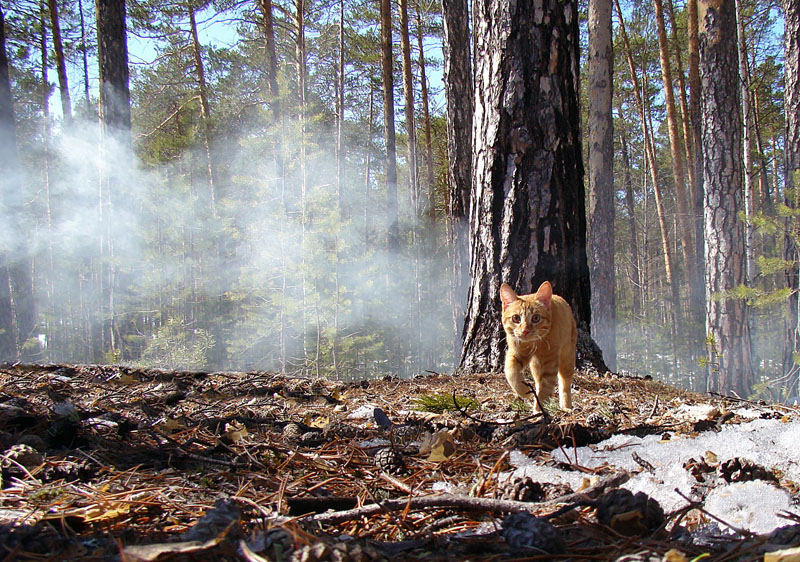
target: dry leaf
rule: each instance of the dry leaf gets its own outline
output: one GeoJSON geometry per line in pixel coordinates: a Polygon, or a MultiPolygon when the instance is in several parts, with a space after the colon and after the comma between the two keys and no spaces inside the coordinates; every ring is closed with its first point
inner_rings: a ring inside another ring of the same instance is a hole
{"type": "Polygon", "coordinates": [[[166,433],[170,433],[184,428],[183,424],[177,420],[172,418],[167,418],[163,423],[156,424],[155,429],[166,433]]]}
{"type": "Polygon", "coordinates": [[[238,443],[249,435],[247,428],[242,424],[236,422],[226,423],[225,430],[225,434],[228,439],[233,443],[238,443]]]}
{"type": "Polygon", "coordinates": [[[116,383],[123,385],[130,385],[139,381],[131,375],[127,373],[122,373],[116,378],[112,380],[116,383]]]}
{"type": "Polygon", "coordinates": [[[671,549],[667,551],[662,559],[662,562],[687,562],[687,558],[683,553],[676,549],[671,549]]]}
{"type": "Polygon", "coordinates": [[[455,441],[451,433],[445,430],[439,430],[433,437],[433,442],[431,448],[431,452],[427,460],[434,462],[443,462],[449,459],[456,451],[455,441]]]}

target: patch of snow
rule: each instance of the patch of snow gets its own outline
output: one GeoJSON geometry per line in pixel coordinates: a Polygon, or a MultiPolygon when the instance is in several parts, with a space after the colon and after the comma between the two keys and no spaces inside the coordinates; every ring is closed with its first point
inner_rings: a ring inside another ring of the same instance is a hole
{"type": "Polygon", "coordinates": [[[760,418],[762,412],[758,410],[751,408],[741,407],[731,411],[735,414],[748,419],[755,419],[760,418]]]}
{"type": "Polygon", "coordinates": [[[533,481],[563,484],[567,484],[574,490],[578,489],[586,475],[582,473],[566,471],[551,467],[543,466],[538,464],[525,454],[518,450],[512,450],[509,457],[509,464],[516,470],[501,473],[498,478],[501,482],[515,478],[519,478],[530,477],[533,481]]]}
{"type": "Polygon", "coordinates": [[[709,512],[721,518],[726,522],[737,527],[746,529],[757,534],[767,534],[776,528],[788,524],[788,520],[777,517],[776,512],[792,510],[791,497],[787,492],[763,481],[738,482],[712,489],[706,498],[704,508],[709,512]]]}
{"type": "Polygon", "coordinates": [[[369,419],[373,418],[374,412],[376,406],[371,404],[366,404],[359,407],[348,415],[346,419],[369,419]]]}
{"type": "MultiPolygon", "coordinates": [[[[675,488],[688,497],[696,481],[683,466],[691,458],[701,460],[708,450],[715,454],[719,462],[738,457],[751,460],[770,470],[775,469],[782,471],[784,478],[800,483],[800,465],[797,461],[797,445],[800,441],[800,421],[785,423],[778,420],[757,419],[747,423],[726,425],[718,432],[707,431],[696,436],[676,436],[664,442],[657,434],[640,438],[618,434],[594,446],[556,450],[551,454],[556,461],[576,464],[590,469],[606,464],[636,473],[624,486],[635,493],[641,491],[656,499],[667,512],[686,506],[686,501],[676,493],[675,488]],[[653,472],[644,471],[633,458],[633,453],[654,468],[653,472]]],[[[784,490],[762,481],[728,484],[721,480],[708,496],[704,507],[722,520],[756,533],[767,533],[787,522],[775,516],[780,511],[800,512],[797,506],[793,506],[789,494],[784,490]]],[[[574,488],[584,475],[579,472],[545,467],[534,468],[524,462],[525,454],[511,454],[511,464],[517,466],[515,474],[523,469],[533,477],[566,482],[574,488]]]]}
{"type": "Polygon", "coordinates": [[[674,413],[676,417],[689,421],[695,421],[712,419],[720,412],[715,406],[708,404],[702,404],[694,405],[682,404],[676,409],[674,413]]]}
{"type": "Polygon", "coordinates": [[[432,484],[432,492],[452,493],[454,489],[453,485],[447,482],[442,481],[438,481],[432,484]]]}
{"type": "Polygon", "coordinates": [[[374,439],[363,441],[358,443],[358,447],[365,448],[380,447],[389,446],[392,444],[389,440],[381,438],[374,438],[374,439]]]}

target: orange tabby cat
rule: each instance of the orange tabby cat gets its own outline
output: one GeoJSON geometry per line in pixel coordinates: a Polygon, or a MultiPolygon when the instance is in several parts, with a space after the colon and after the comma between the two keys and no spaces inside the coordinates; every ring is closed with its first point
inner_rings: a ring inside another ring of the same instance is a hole
{"type": "Polygon", "coordinates": [[[503,306],[502,321],[507,337],[508,347],[505,360],[505,375],[509,384],[517,396],[534,401],[534,412],[541,412],[540,404],[544,404],[553,394],[558,374],[561,409],[571,409],[571,385],[575,363],[577,334],[576,323],[569,305],[561,296],[553,295],[551,283],[545,281],[535,294],[518,296],[508,284],[503,284],[499,290],[503,306]],[[535,382],[537,401],[529,385],[524,382],[523,368],[528,365],[535,382]]]}

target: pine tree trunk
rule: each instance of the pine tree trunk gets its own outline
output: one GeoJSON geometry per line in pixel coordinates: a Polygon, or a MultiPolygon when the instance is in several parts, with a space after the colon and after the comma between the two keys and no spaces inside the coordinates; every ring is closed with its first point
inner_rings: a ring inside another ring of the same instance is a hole
{"type": "Polygon", "coordinates": [[[90,115],[92,110],[89,83],[88,60],[87,38],[84,13],[83,11],[82,0],[78,0],[79,19],[80,23],[81,37],[81,50],[83,70],[84,99],[86,115],[90,115]]]}
{"type": "Polygon", "coordinates": [[[212,153],[210,125],[210,107],[207,82],[205,76],[205,70],[202,58],[201,46],[199,40],[194,7],[191,2],[187,3],[190,25],[190,31],[192,43],[192,54],[200,101],[201,115],[201,127],[204,143],[210,193],[209,198],[212,216],[216,216],[219,184],[217,177],[217,172],[212,153]]]}
{"type": "Polygon", "coordinates": [[[555,291],[570,303],[580,325],[590,324],[590,287],[586,248],[586,221],[579,125],[578,90],[578,19],[576,2],[549,0],[538,3],[507,3],[501,0],[479,0],[475,2],[476,104],[473,139],[474,175],[470,217],[471,275],[461,368],[469,373],[500,370],[504,344],[501,325],[499,289],[502,282],[508,282],[521,293],[533,292],[544,280],[552,281],[555,291]]]}
{"type": "Polygon", "coordinates": [[[453,358],[457,363],[461,355],[462,341],[461,335],[464,324],[464,309],[469,277],[469,228],[467,216],[472,178],[472,143],[473,87],[470,51],[469,14],[466,0],[442,0],[445,94],[447,105],[446,119],[447,123],[448,177],[448,223],[453,262],[451,293],[453,316],[453,358]]]}
{"type": "MultiPolygon", "coordinates": [[[[753,203],[754,198],[752,182],[753,170],[752,150],[753,146],[752,124],[752,108],[749,81],[746,44],[743,25],[740,0],[735,0],[736,9],[737,39],[739,68],[738,66],[740,83],[743,87],[741,91],[742,134],[743,140],[743,174],[744,196],[744,212],[748,217],[752,217],[754,212],[753,203]]],[[[748,286],[752,286],[756,274],[753,242],[754,234],[754,228],[751,222],[747,221],[744,226],[745,262],[745,281],[748,286]]]]}
{"type": "Polygon", "coordinates": [[[674,278],[673,271],[672,255],[661,194],[654,148],[652,140],[651,129],[648,124],[648,118],[637,73],[634,64],[630,44],[618,0],[614,0],[620,24],[620,30],[633,86],[635,100],[640,117],[645,148],[645,156],[652,183],[661,238],[666,279],[671,291],[671,303],[670,324],[674,335],[677,325],[677,315],[679,308],[678,288],[674,278]]]}
{"type": "Polygon", "coordinates": [[[738,214],[742,208],[742,137],[739,101],[739,77],[736,35],[729,32],[736,26],[734,2],[703,2],[704,13],[699,30],[702,97],[705,212],[707,333],[710,343],[711,385],[721,392],[732,391],[743,397],[748,396],[753,382],[746,305],[742,299],[713,298],[740,285],[745,282],[744,231],[738,214]]]}
{"type": "Polygon", "coordinates": [[[404,102],[405,127],[407,139],[409,185],[412,207],[415,216],[419,216],[420,206],[418,180],[416,130],[415,126],[413,77],[411,66],[411,54],[408,15],[408,0],[399,0],[401,46],[404,102]]]}
{"type": "Polygon", "coordinates": [[[100,66],[100,116],[106,130],[118,130],[130,143],[131,114],[130,103],[128,58],[126,29],[126,6],[124,0],[96,0],[98,43],[98,55],[100,66]]]}
{"type": "MultiPolygon", "coordinates": [[[[701,85],[699,70],[699,47],[698,30],[699,20],[697,0],[687,0],[689,72],[689,113],[692,126],[692,144],[694,148],[695,178],[695,185],[693,189],[694,198],[692,202],[693,211],[695,218],[695,254],[699,258],[704,255],[704,232],[703,209],[704,204],[703,183],[703,157],[701,148],[702,140],[701,120],[702,122],[701,85]]],[[[698,267],[698,273],[703,270],[698,267]]]]}
{"type": "Polygon", "coordinates": [[[623,130],[621,138],[624,172],[625,200],[625,205],[628,215],[628,222],[630,242],[630,248],[631,264],[633,271],[630,276],[633,280],[632,303],[632,314],[634,318],[638,318],[642,309],[642,296],[641,288],[644,284],[640,264],[640,256],[639,252],[634,199],[633,186],[631,175],[631,169],[627,138],[623,130]]]}
{"type": "Polygon", "coordinates": [[[424,44],[423,46],[424,33],[420,11],[419,2],[416,2],[416,16],[417,38],[419,54],[420,81],[425,140],[427,189],[428,199],[428,213],[432,220],[436,221],[436,213],[434,196],[435,188],[431,121],[430,117],[429,96],[426,72],[426,62],[424,54],[424,44]]]}
{"type": "Polygon", "coordinates": [[[386,159],[387,211],[388,230],[387,245],[391,258],[399,249],[399,222],[398,215],[396,137],[394,114],[394,94],[391,7],[391,0],[380,0],[381,56],[383,95],[384,128],[386,159]]]}
{"type": "MultiPolygon", "coordinates": [[[[100,65],[100,116],[102,127],[101,151],[106,150],[113,137],[125,153],[131,142],[131,119],[126,25],[126,6],[124,0],[96,0],[96,15],[98,39],[98,57],[100,65]]],[[[104,167],[100,172],[99,202],[101,230],[101,263],[95,277],[101,300],[101,321],[96,325],[94,343],[94,361],[105,360],[106,352],[115,353],[117,349],[115,314],[116,267],[114,263],[114,242],[111,232],[111,211],[114,207],[116,192],[120,180],[116,175],[117,169],[106,167],[105,157],[100,157],[104,167]]]]}
{"type": "Polygon", "coordinates": [[[588,87],[591,94],[589,98],[588,138],[589,148],[589,257],[592,293],[592,321],[591,332],[603,353],[603,357],[609,369],[616,370],[615,260],[614,237],[614,209],[615,195],[613,175],[613,123],[612,108],[613,88],[612,7],[611,0],[589,0],[589,28],[588,87]]]}
{"type": "Polygon", "coordinates": [[[53,40],[53,47],[55,55],[57,73],[58,75],[62,109],[65,123],[70,124],[72,117],[71,102],[62,40],[58,10],[57,0],[48,0],[48,5],[52,32],[53,40]]]}
{"type": "Polygon", "coordinates": [[[661,0],[654,0],[663,88],[666,108],[666,112],[675,186],[675,193],[678,209],[677,219],[679,227],[679,231],[676,236],[683,258],[692,306],[689,310],[700,312],[694,307],[702,301],[701,297],[696,296],[700,288],[697,283],[696,263],[694,237],[694,225],[689,211],[684,160],[684,150],[681,144],[673,86],[673,79],[663,9],[661,0]]]}
{"type": "MultiPolygon", "coordinates": [[[[791,208],[798,208],[798,181],[797,172],[800,168],[800,4],[795,0],[784,0],[784,8],[785,30],[784,34],[785,110],[785,204],[791,208]]],[[[789,298],[789,311],[787,324],[785,352],[783,360],[783,368],[785,373],[795,367],[795,359],[800,350],[800,265],[797,265],[800,258],[800,249],[796,248],[788,236],[785,242],[785,258],[794,261],[796,265],[787,272],[786,284],[793,291],[789,298]]]]}

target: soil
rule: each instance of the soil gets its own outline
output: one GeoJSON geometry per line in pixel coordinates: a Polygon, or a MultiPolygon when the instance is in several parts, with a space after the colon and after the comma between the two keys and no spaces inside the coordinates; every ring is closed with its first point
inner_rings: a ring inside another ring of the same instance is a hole
{"type": "MultiPolygon", "coordinates": [[[[757,559],[763,542],[752,536],[700,548],[689,539],[693,522],[704,517],[697,509],[665,514],[655,502],[617,488],[628,476],[609,467],[586,470],[586,488],[575,491],[544,482],[504,481],[496,476],[508,469],[508,450],[518,447],[542,463],[553,463],[549,453],[556,447],[596,443],[620,431],[637,435],[714,430],[715,425],[741,422],[728,412],[731,399],[695,394],[644,378],[586,371],[575,374],[573,410],[539,417],[512,396],[502,375],[428,375],[406,380],[392,378],[351,383],[265,373],[167,371],[103,365],[17,365],[0,366],[0,445],[2,464],[0,499],[0,547],[6,560],[508,560],[683,560],[705,555],[707,560],[757,559]],[[673,416],[679,404],[710,404],[717,412],[701,425],[673,416]]],[[[762,467],[733,463],[727,476],[777,479],[762,467]]],[[[700,459],[685,468],[698,476],[715,469],[700,459]]],[[[780,545],[800,544],[800,532],[788,527],[780,545]]],[[[770,405],[756,405],[771,413],[788,414],[770,405]]]]}

